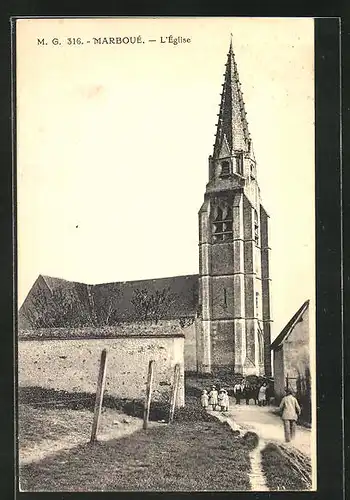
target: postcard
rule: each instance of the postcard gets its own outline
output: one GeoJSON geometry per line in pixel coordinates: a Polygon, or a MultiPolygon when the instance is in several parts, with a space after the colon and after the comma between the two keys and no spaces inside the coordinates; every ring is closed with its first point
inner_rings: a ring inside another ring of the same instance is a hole
{"type": "Polygon", "coordinates": [[[180,18],[121,18],[26,18],[16,19],[15,66],[18,284],[18,472],[20,491],[289,491],[316,490],[316,426],[315,229],[314,18],[180,18]]]}

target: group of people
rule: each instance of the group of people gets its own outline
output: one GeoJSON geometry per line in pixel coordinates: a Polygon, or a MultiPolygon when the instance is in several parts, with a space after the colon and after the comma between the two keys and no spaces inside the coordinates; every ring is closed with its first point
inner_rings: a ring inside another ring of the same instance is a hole
{"type": "Polygon", "coordinates": [[[229,398],[227,390],[222,388],[218,391],[214,384],[209,392],[209,393],[204,389],[201,396],[201,405],[204,409],[208,409],[210,406],[212,410],[216,410],[219,407],[221,411],[228,411],[229,407],[229,398]]]}
{"type": "Polygon", "coordinates": [[[250,399],[252,399],[260,406],[264,406],[269,404],[271,396],[271,389],[267,382],[265,382],[260,386],[253,384],[249,383],[244,379],[234,384],[233,391],[236,402],[236,404],[240,404],[241,399],[245,399],[247,406],[249,403],[250,399]]]}
{"type": "MultiPolygon", "coordinates": [[[[279,408],[280,413],[284,427],[285,442],[289,442],[295,438],[296,428],[296,424],[301,412],[301,409],[299,404],[291,389],[288,386],[285,390],[285,395],[282,399],[279,408]]],[[[227,390],[223,388],[218,389],[214,384],[210,391],[203,389],[201,396],[201,404],[202,408],[215,410],[219,409],[224,412],[229,410],[229,398],[227,390]]],[[[268,385],[265,381],[257,390],[256,393],[257,401],[260,406],[265,406],[268,402],[267,394],[268,392],[268,385]]],[[[246,386],[241,383],[234,386],[233,390],[236,400],[236,404],[240,404],[241,395],[247,398],[252,394],[248,390],[248,386],[246,386]]],[[[246,404],[250,404],[248,399],[246,404]]]]}

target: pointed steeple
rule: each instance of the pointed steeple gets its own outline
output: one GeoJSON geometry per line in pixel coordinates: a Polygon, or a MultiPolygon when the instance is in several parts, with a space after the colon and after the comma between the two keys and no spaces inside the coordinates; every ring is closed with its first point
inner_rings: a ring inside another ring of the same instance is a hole
{"type": "Polygon", "coordinates": [[[227,59],[225,75],[221,100],[220,109],[213,155],[214,160],[215,159],[233,155],[237,151],[249,152],[251,149],[251,142],[246,115],[239,77],[232,44],[232,34],[227,59]]]}

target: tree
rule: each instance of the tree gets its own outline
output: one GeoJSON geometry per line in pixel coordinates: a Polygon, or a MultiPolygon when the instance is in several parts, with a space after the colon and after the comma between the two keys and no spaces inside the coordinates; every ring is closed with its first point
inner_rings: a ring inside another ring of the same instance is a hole
{"type": "Polygon", "coordinates": [[[117,309],[116,304],[116,297],[120,295],[119,292],[112,295],[114,296],[108,296],[104,301],[99,307],[96,316],[96,320],[97,326],[110,326],[119,324],[121,322],[119,309],[117,309]]]}
{"type": "Polygon", "coordinates": [[[170,307],[175,300],[176,296],[175,294],[171,293],[170,288],[166,288],[152,292],[150,290],[143,288],[145,289],[136,289],[133,293],[131,301],[135,311],[138,320],[143,321],[149,321],[155,324],[157,324],[160,320],[165,318],[170,307]]]}

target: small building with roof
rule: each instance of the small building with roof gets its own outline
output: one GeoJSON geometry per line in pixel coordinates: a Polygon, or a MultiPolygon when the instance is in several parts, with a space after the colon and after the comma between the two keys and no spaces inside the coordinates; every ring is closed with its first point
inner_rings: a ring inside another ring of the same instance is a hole
{"type": "Polygon", "coordinates": [[[309,318],[309,305],[310,301],[306,300],[290,320],[272,343],[271,348],[273,355],[274,389],[277,400],[283,397],[286,385],[290,386],[297,393],[303,392],[307,389],[299,386],[310,380],[310,341],[309,318]]]}

